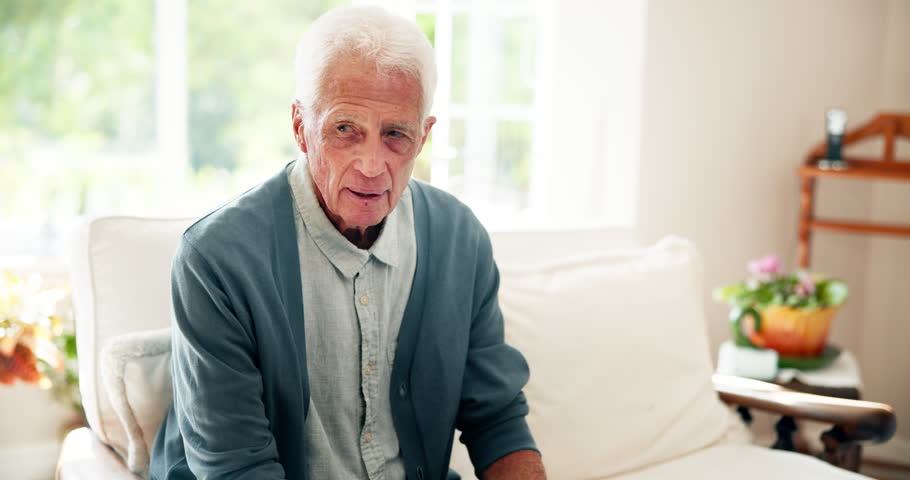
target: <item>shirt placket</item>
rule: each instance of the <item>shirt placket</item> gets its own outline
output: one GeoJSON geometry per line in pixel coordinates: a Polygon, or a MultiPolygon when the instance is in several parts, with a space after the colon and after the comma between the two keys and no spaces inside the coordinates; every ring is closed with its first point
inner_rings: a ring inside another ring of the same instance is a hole
{"type": "Polygon", "coordinates": [[[382,456],[375,433],[375,401],[377,397],[378,384],[379,338],[379,328],[377,316],[372,313],[376,311],[375,299],[369,280],[370,260],[354,278],[354,301],[361,332],[361,390],[364,403],[364,422],[361,433],[360,440],[361,451],[368,475],[371,480],[377,480],[382,478],[382,456]]]}

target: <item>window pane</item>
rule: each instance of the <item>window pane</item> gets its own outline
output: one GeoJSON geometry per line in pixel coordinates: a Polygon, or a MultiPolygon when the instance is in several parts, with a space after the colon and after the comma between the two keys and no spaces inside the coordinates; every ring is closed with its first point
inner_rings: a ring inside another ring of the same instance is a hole
{"type": "Polygon", "coordinates": [[[500,27],[500,61],[498,65],[500,70],[496,76],[499,81],[498,102],[506,104],[531,104],[533,100],[533,85],[535,50],[535,36],[531,22],[527,17],[503,18],[500,27]]]}
{"type": "Polygon", "coordinates": [[[451,120],[450,127],[450,141],[454,155],[451,159],[449,165],[449,191],[458,197],[464,194],[464,177],[466,126],[465,120],[456,118],[451,120]]]}
{"type": "Polygon", "coordinates": [[[124,3],[116,0],[73,0],[62,4],[17,0],[5,0],[0,7],[0,215],[7,217],[50,217],[99,212],[126,211],[141,212],[153,185],[148,163],[155,138],[153,21],[153,4],[149,0],[124,3]]]}
{"type": "Polygon", "coordinates": [[[468,15],[459,14],[453,16],[452,60],[451,99],[452,103],[467,103],[468,99],[468,85],[470,40],[469,36],[470,32],[468,15]]]}
{"type": "Polygon", "coordinates": [[[527,207],[527,196],[530,179],[531,155],[531,138],[532,126],[530,122],[522,121],[497,121],[496,169],[494,196],[494,204],[507,205],[517,210],[527,207]]]}

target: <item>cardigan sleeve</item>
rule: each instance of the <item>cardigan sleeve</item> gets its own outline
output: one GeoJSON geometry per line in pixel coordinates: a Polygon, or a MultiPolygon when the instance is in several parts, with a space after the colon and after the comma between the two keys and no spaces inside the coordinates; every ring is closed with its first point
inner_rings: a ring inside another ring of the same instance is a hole
{"type": "Polygon", "coordinates": [[[173,408],[183,441],[187,465],[197,478],[240,479],[282,479],[286,474],[278,460],[276,443],[270,429],[262,399],[263,387],[261,375],[256,363],[252,326],[240,320],[235,313],[223,273],[217,265],[211,264],[184,236],[175,258],[172,270],[172,289],[174,316],[172,359],[174,398],[173,408]]]}
{"type": "Polygon", "coordinates": [[[475,282],[471,329],[459,411],[456,420],[456,427],[462,432],[460,439],[467,447],[477,477],[498,459],[520,450],[538,450],[525,419],[529,409],[522,389],[529,379],[529,370],[526,360],[519,351],[505,343],[503,318],[498,303],[499,272],[492,257],[492,250],[488,235],[480,226],[481,234],[475,282]]]}

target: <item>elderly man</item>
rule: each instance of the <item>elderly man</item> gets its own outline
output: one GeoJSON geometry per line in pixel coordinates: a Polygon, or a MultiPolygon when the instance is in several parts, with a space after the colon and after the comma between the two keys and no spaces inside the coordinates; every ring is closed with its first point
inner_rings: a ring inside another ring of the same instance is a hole
{"type": "Polygon", "coordinates": [[[478,476],[484,479],[544,479],[542,464],[525,420],[528,409],[522,389],[530,374],[522,354],[503,342],[503,321],[497,301],[498,275],[487,234],[469,209],[447,194],[410,179],[415,161],[436,119],[428,115],[436,82],[432,46],[413,24],[377,8],[343,8],[324,15],[313,24],[298,46],[296,100],[292,108],[293,131],[302,156],[274,177],[198,221],[184,233],[173,267],[174,328],[173,349],[174,400],[154,444],[151,473],[153,479],[199,478],[264,479],[452,479],[460,477],[448,469],[455,427],[461,431],[478,476]]]}

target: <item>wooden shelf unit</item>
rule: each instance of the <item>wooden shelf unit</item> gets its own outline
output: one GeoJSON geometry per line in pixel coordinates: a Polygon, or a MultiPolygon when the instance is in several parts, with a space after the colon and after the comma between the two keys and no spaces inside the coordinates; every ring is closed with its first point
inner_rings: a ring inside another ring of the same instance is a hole
{"type": "Polygon", "coordinates": [[[882,136],[884,140],[883,156],[879,159],[844,156],[847,165],[845,169],[837,170],[820,168],[817,162],[825,157],[827,147],[824,141],[815,146],[807,156],[806,161],[797,171],[801,185],[799,225],[798,263],[801,268],[808,268],[811,252],[811,233],[816,230],[838,231],[865,234],[880,234],[910,237],[910,224],[901,225],[848,221],[826,220],[815,218],[813,212],[815,182],[820,178],[840,178],[862,180],[879,180],[901,182],[910,182],[910,160],[899,160],[895,158],[895,140],[900,137],[910,138],[910,114],[900,113],[880,113],[868,122],[846,133],[843,140],[845,146],[870,137],[882,136]]]}

